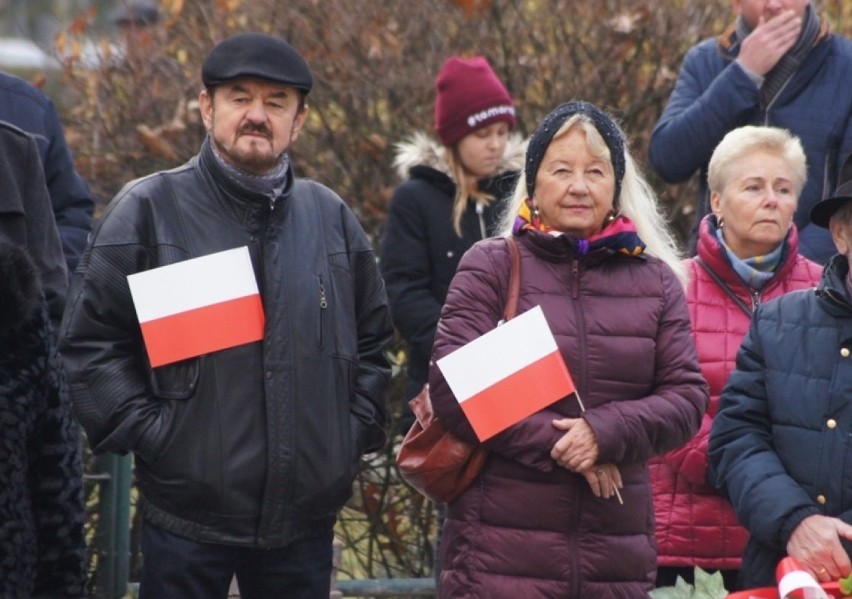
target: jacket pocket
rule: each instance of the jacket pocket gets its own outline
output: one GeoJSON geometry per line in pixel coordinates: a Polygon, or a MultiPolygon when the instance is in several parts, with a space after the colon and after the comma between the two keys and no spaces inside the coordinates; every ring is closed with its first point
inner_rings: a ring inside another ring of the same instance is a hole
{"type": "Polygon", "coordinates": [[[198,384],[200,372],[200,358],[193,358],[187,360],[151,369],[149,377],[153,394],[158,398],[170,400],[187,400],[194,394],[198,384]]]}

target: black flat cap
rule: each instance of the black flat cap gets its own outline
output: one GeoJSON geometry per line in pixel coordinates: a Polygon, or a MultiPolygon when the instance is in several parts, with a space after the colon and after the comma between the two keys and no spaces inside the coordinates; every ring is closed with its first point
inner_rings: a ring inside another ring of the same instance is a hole
{"type": "Polygon", "coordinates": [[[810,222],[821,227],[828,228],[830,219],[835,213],[839,209],[848,201],[852,200],[852,154],[846,160],[841,170],[839,179],[840,183],[833,196],[822,200],[816,203],[812,208],[810,212],[810,222]]]}
{"type": "Polygon", "coordinates": [[[216,45],[206,59],[202,67],[202,82],[209,88],[240,77],[255,77],[296,88],[307,94],[311,90],[313,83],[312,75],[306,62],[290,44],[278,38],[259,33],[244,33],[225,39],[216,45]]]}

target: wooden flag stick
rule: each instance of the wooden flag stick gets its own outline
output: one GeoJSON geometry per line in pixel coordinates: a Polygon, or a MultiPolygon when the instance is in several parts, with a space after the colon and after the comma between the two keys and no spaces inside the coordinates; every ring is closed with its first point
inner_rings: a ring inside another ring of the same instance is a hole
{"type": "MultiPolygon", "coordinates": [[[[575,395],[580,408],[582,413],[586,411],[586,410],[583,402],[578,391],[575,390],[575,395]]],[[[620,504],[624,505],[623,499],[617,486],[613,485],[614,487],[615,493],[620,504]]]]}

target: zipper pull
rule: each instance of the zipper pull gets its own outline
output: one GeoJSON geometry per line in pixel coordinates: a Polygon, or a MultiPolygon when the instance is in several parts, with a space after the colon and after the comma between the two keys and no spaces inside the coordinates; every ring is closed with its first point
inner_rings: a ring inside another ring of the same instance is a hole
{"type": "Polygon", "coordinates": [[[321,309],[327,309],[328,305],[326,294],[322,281],[321,280],[319,285],[320,293],[320,302],[319,304],[321,309]]]}
{"type": "Polygon", "coordinates": [[[761,295],[759,291],[753,291],[751,295],[752,307],[752,312],[756,311],[756,308],[760,305],[761,301],[761,295]]]}

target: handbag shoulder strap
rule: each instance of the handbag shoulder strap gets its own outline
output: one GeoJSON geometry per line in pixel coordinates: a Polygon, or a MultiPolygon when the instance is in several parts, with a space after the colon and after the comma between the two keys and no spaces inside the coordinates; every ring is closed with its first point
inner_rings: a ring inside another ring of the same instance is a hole
{"type": "Polygon", "coordinates": [[[714,281],[735,303],[750,319],[753,315],[753,312],[745,302],[738,296],[734,292],[709,265],[704,262],[699,256],[695,256],[693,260],[707,272],[707,273],[714,281]]]}
{"type": "Polygon", "coordinates": [[[505,238],[509,250],[510,260],[510,270],[509,287],[507,301],[504,310],[504,321],[508,321],[516,316],[520,290],[520,254],[514,237],[510,236],[505,238]]]}

